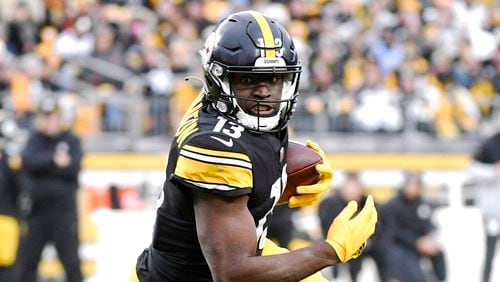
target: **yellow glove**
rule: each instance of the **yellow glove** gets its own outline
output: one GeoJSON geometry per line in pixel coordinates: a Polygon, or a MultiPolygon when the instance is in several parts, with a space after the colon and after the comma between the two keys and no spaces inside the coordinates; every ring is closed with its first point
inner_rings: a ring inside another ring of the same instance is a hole
{"type": "Polygon", "coordinates": [[[333,170],[330,164],[323,151],[318,144],[307,139],[306,146],[312,149],[318,153],[321,157],[323,161],[322,163],[315,166],[315,168],[319,175],[319,179],[317,183],[311,185],[299,186],[295,189],[299,195],[290,197],[288,205],[291,208],[302,206],[307,206],[312,204],[319,200],[326,191],[332,186],[333,180],[333,170]]]}
{"type": "MultiPolygon", "coordinates": [[[[262,251],[262,256],[267,256],[288,253],[289,251],[288,249],[280,247],[274,243],[274,242],[267,238],[266,238],[263,250],[262,251]]],[[[301,282],[327,282],[328,280],[323,277],[320,272],[316,272],[316,273],[301,280],[301,282]]]]}
{"type": "Polygon", "coordinates": [[[367,239],[374,233],[377,220],[377,212],[374,206],[373,196],[369,195],[363,208],[356,216],[352,217],[357,211],[357,203],[351,200],[348,204],[334,220],[329,229],[326,240],[334,249],[341,262],[345,262],[353,258],[357,258],[363,250],[366,244],[367,239]]]}

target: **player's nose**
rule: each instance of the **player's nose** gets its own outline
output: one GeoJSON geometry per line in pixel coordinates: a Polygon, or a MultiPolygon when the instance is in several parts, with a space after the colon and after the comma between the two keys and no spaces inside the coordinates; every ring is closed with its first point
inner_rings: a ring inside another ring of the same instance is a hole
{"type": "Polygon", "coordinates": [[[259,82],[255,87],[253,94],[258,98],[266,98],[270,97],[272,93],[271,92],[269,86],[266,82],[262,81],[263,82],[259,82]]]}

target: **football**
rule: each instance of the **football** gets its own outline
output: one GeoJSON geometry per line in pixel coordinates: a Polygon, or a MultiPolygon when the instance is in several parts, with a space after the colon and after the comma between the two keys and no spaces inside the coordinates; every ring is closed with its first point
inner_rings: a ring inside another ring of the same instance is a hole
{"type": "Polygon", "coordinates": [[[317,182],[319,175],[315,168],[316,165],[322,163],[322,157],[312,149],[298,142],[290,140],[289,142],[286,156],[287,166],[286,170],[288,179],[287,184],[277,204],[284,204],[288,202],[290,197],[296,194],[296,186],[315,184],[317,182]]]}

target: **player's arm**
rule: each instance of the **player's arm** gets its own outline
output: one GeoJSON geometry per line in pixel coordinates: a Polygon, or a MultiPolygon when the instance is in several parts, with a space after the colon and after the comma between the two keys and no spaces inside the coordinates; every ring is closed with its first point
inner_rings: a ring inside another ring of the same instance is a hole
{"type": "Polygon", "coordinates": [[[43,146],[35,137],[30,137],[22,152],[22,160],[23,168],[33,173],[43,173],[49,171],[53,168],[53,152],[48,148],[43,146]]]}
{"type": "Polygon", "coordinates": [[[241,196],[229,198],[218,196],[203,192],[193,192],[194,204],[198,235],[201,247],[208,263],[214,280],[219,281],[298,281],[310,275],[327,266],[337,264],[339,261],[333,248],[325,242],[285,254],[269,256],[256,256],[257,242],[253,219],[247,207],[248,196],[241,196]]]}

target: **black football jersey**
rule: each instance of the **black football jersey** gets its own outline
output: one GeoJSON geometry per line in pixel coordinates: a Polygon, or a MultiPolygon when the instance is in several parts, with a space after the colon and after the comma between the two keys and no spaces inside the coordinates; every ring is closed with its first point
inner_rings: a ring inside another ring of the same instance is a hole
{"type": "MultiPolygon", "coordinates": [[[[166,179],[159,202],[152,246],[163,257],[157,261],[163,261],[166,266],[161,272],[177,280],[211,280],[210,272],[201,250],[197,236],[193,204],[190,189],[200,190],[228,197],[249,195],[248,208],[253,217],[258,244],[257,254],[260,255],[266,235],[269,217],[286,184],[285,154],[288,142],[287,129],[277,133],[259,133],[250,131],[239,125],[224,118],[205,101],[203,94],[200,94],[183,117],[171,146],[166,171],[166,179]]],[[[157,265],[157,269],[163,266],[157,265]]]]}

